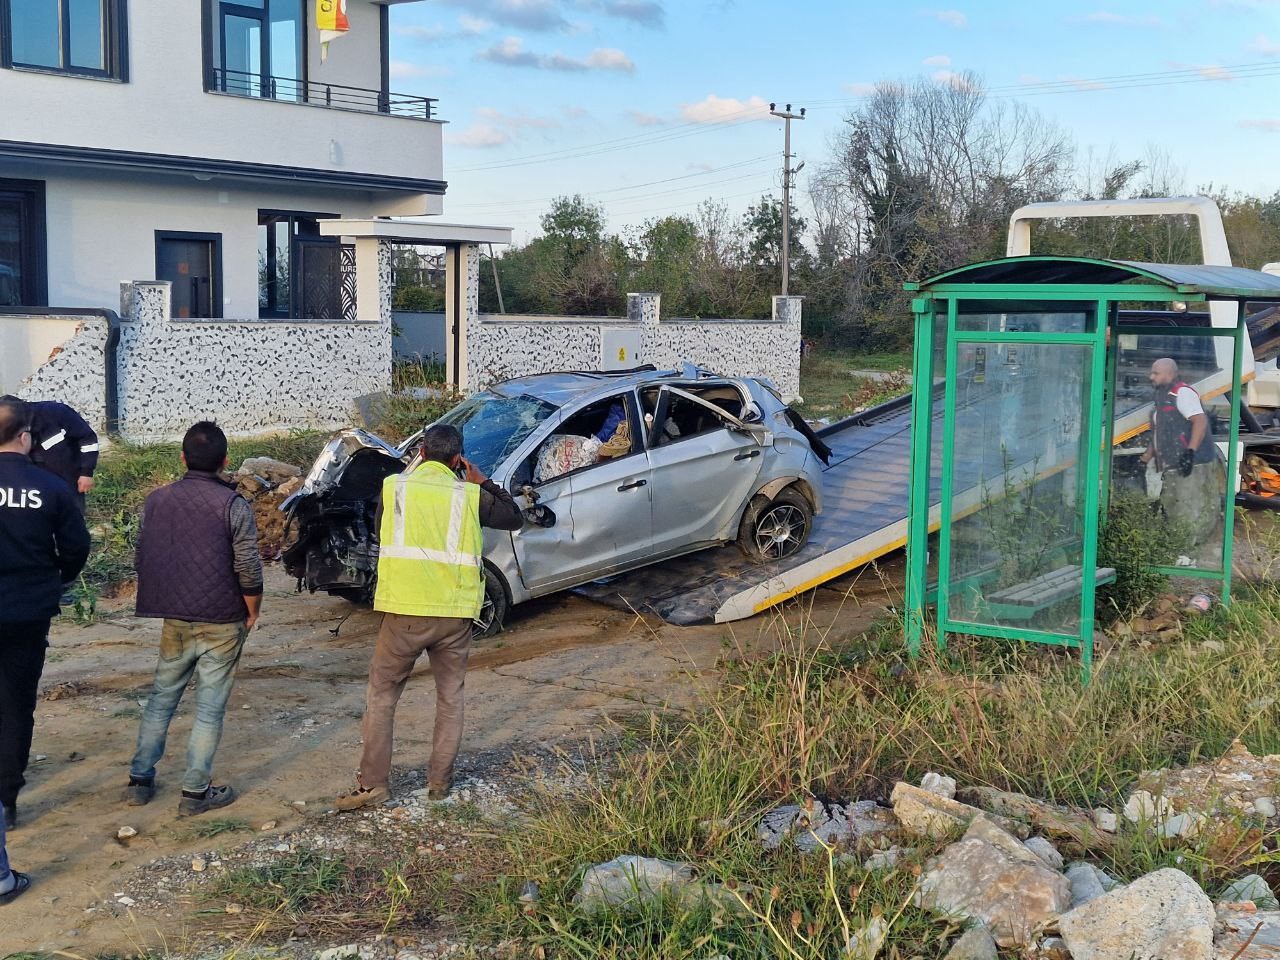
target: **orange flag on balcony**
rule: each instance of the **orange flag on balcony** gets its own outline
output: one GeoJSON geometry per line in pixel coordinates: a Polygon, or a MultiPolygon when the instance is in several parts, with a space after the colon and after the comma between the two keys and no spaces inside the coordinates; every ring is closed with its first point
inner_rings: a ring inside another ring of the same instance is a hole
{"type": "Polygon", "coordinates": [[[331,40],[343,36],[349,29],[347,10],[347,0],[315,0],[316,22],[321,43],[321,58],[323,62],[327,57],[328,45],[331,40]]]}

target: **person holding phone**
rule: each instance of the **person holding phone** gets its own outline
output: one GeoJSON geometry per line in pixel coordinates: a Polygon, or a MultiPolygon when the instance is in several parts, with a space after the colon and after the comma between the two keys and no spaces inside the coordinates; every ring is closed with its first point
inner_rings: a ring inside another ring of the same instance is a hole
{"type": "Polygon", "coordinates": [[[423,652],[429,657],[437,694],[432,751],[428,767],[428,797],[442,800],[448,793],[463,732],[465,677],[474,623],[484,600],[483,527],[515,531],[523,525],[522,513],[510,494],[462,456],[462,435],[454,426],[434,425],[423,432],[420,449],[421,463],[413,470],[386,478],[378,511],[379,557],[374,608],[384,613],[371,662],[362,727],[363,750],[354,790],[337,798],[335,806],[344,812],[388,801],[395,711],[411,672],[423,652]]]}

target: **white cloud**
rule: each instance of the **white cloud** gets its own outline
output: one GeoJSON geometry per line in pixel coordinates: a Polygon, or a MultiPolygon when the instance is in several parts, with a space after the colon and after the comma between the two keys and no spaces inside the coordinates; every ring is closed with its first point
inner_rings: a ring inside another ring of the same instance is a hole
{"type": "Polygon", "coordinates": [[[681,105],[681,116],[686,122],[704,124],[716,124],[740,120],[770,120],[769,103],[758,96],[753,96],[744,101],[734,98],[723,98],[712,93],[700,102],[681,105]]]}
{"type": "Polygon", "coordinates": [[[968,17],[962,12],[956,9],[930,10],[927,15],[940,22],[958,29],[962,29],[968,26],[968,17]]]}
{"type": "Polygon", "coordinates": [[[566,118],[574,120],[590,117],[590,113],[586,108],[575,105],[564,107],[563,113],[566,118]]]}
{"type": "Polygon", "coordinates": [[[424,65],[402,60],[391,60],[388,66],[388,72],[391,79],[400,80],[407,80],[449,76],[453,73],[449,68],[438,65],[424,65]]]}
{"type": "Polygon", "coordinates": [[[509,130],[524,128],[543,129],[557,128],[561,126],[557,120],[543,117],[506,114],[492,108],[482,107],[475,112],[489,125],[509,130]]]}
{"type": "Polygon", "coordinates": [[[397,35],[406,37],[423,42],[435,42],[447,37],[447,32],[443,26],[437,25],[428,26],[414,25],[396,25],[393,29],[397,35]]]}
{"type": "Polygon", "coordinates": [[[573,0],[580,9],[602,12],[608,16],[628,21],[652,28],[662,28],[665,24],[665,10],[662,4],[653,0],[573,0]]]}
{"type": "Polygon", "coordinates": [[[1280,132],[1280,119],[1247,119],[1240,122],[1240,126],[1246,128],[1263,130],[1273,132],[1280,132]]]}
{"type": "Polygon", "coordinates": [[[521,38],[507,37],[498,43],[475,54],[477,59],[508,66],[565,72],[581,72],[591,70],[616,71],[630,73],[635,72],[635,64],[623,51],[612,48],[598,48],[582,59],[571,57],[560,53],[542,54],[525,50],[521,38]]]}
{"type": "Polygon", "coordinates": [[[639,126],[646,127],[654,127],[666,125],[669,121],[663,117],[656,114],[635,110],[630,110],[627,115],[633,123],[639,126]]]}
{"type": "Polygon", "coordinates": [[[1280,56],[1280,43],[1273,42],[1265,34],[1259,34],[1250,45],[1249,50],[1267,57],[1280,56]]]}
{"type": "Polygon", "coordinates": [[[863,82],[852,82],[844,85],[845,89],[856,96],[868,96],[876,92],[877,85],[873,83],[863,82]]]}
{"type": "Polygon", "coordinates": [[[449,144],[465,148],[482,149],[496,148],[511,142],[513,136],[510,132],[489,124],[474,124],[465,130],[455,133],[445,131],[445,141],[449,144]]]}
{"type": "Polygon", "coordinates": [[[1081,17],[1073,17],[1067,19],[1078,22],[1126,27],[1162,27],[1168,25],[1161,18],[1151,15],[1132,15],[1116,13],[1111,11],[1096,11],[1081,17]]]}
{"type": "Polygon", "coordinates": [[[952,63],[951,57],[945,55],[934,55],[926,58],[922,60],[922,65],[929,67],[950,67],[952,63]]]}
{"type": "Polygon", "coordinates": [[[459,16],[458,20],[462,33],[473,36],[485,33],[492,29],[495,25],[492,21],[479,17],[473,16],[469,14],[463,14],[459,16]]]}

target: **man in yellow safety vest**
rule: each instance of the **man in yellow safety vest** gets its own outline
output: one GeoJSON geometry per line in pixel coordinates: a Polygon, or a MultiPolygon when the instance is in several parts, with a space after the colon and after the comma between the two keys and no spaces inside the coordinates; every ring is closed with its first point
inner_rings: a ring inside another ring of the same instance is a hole
{"type": "Polygon", "coordinates": [[[441,800],[447,795],[463,731],[464,684],[474,620],[480,615],[485,593],[482,560],[482,526],[514,531],[522,526],[522,513],[509,494],[462,457],[462,434],[454,427],[436,424],[423,433],[420,451],[422,463],[415,469],[384,480],[378,522],[380,544],[374,609],[385,612],[371,663],[362,729],[363,751],[355,789],[335,801],[338,810],[350,811],[388,800],[395,708],[418,658],[427,653],[437,689],[432,753],[428,771],[429,797],[441,800]]]}

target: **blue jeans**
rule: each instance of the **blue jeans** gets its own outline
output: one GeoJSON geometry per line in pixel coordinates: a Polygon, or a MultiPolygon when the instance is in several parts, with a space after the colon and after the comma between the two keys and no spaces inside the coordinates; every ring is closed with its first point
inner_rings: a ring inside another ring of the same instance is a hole
{"type": "Polygon", "coordinates": [[[0,813],[0,880],[6,879],[9,875],[11,871],[6,851],[5,834],[5,819],[2,813],[0,813]]]}
{"type": "Polygon", "coordinates": [[[203,792],[211,783],[213,758],[220,740],[224,715],[247,632],[243,623],[215,624],[166,619],[163,625],[160,652],[151,695],[146,705],[140,725],[136,752],[131,765],[130,776],[139,779],[154,778],[156,764],[164,754],[168,728],[178,704],[192,675],[196,678],[196,710],[187,750],[187,770],[181,785],[184,792],[203,792]]]}

